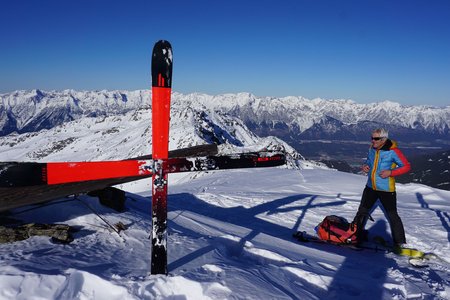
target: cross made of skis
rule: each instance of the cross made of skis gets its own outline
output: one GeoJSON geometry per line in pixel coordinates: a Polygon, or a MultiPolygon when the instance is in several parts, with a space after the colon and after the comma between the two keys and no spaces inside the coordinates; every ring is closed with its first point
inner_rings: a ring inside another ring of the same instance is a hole
{"type": "Polygon", "coordinates": [[[152,197],[151,274],[168,274],[167,263],[167,212],[168,174],[171,173],[243,168],[282,166],[286,161],[284,153],[268,151],[241,153],[226,155],[217,155],[217,146],[212,147],[198,146],[192,148],[168,151],[169,141],[170,108],[172,79],[172,48],[169,42],[161,40],[156,42],[153,49],[151,66],[152,80],[152,155],[117,161],[67,162],[51,162],[47,163],[25,162],[0,162],[0,211],[31,204],[40,203],[68,195],[100,190],[113,185],[132,181],[148,177],[152,177],[152,197]]]}

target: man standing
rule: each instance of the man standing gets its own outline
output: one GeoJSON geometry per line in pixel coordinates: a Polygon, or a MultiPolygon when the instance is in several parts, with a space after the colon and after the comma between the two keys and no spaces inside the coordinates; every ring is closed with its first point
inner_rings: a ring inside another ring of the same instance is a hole
{"type": "Polygon", "coordinates": [[[368,180],[362,196],[361,202],[353,222],[357,224],[357,228],[361,234],[366,222],[370,215],[370,211],[378,199],[379,199],[386,213],[391,229],[394,245],[398,247],[406,243],[405,233],[402,221],[397,212],[397,202],[395,188],[395,181],[394,177],[405,173],[410,170],[410,165],[408,161],[401,151],[397,147],[396,142],[388,139],[388,131],[382,128],[373,130],[371,138],[371,147],[364,165],[362,167],[363,172],[368,173],[368,180]]]}

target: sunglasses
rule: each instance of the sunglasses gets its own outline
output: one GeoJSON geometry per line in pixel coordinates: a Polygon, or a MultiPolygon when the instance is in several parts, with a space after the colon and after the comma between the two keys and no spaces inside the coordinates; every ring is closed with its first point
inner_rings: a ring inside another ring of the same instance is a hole
{"type": "Polygon", "coordinates": [[[385,137],[371,137],[371,140],[376,140],[377,141],[382,139],[385,137]]]}

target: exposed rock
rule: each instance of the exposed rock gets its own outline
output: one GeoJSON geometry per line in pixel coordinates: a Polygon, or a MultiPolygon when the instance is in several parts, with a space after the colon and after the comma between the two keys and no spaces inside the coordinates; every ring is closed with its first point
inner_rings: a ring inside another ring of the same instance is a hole
{"type": "Polygon", "coordinates": [[[73,238],[71,234],[72,230],[69,225],[61,224],[41,224],[32,223],[23,225],[11,227],[4,226],[0,226],[0,243],[10,243],[27,239],[32,236],[47,236],[51,237],[54,242],[65,243],[69,243],[73,241],[73,238]]]}

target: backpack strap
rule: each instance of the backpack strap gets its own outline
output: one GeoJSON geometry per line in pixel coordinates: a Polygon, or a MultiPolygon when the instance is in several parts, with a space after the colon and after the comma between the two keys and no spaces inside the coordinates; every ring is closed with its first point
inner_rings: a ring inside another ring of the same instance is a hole
{"type": "Polygon", "coordinates": [[[342,235],[340,235],[337,233],[330,230],[330,228],[331,226],[329,221],[327,221],[327,222],[328,223],[324,224],[324,227],[328,230],[326,230],[328,234],[328,239],[326,240],[331,241],[331,236],[335,236],[341,243],[346,243],[341,239],[342,235]]]}

